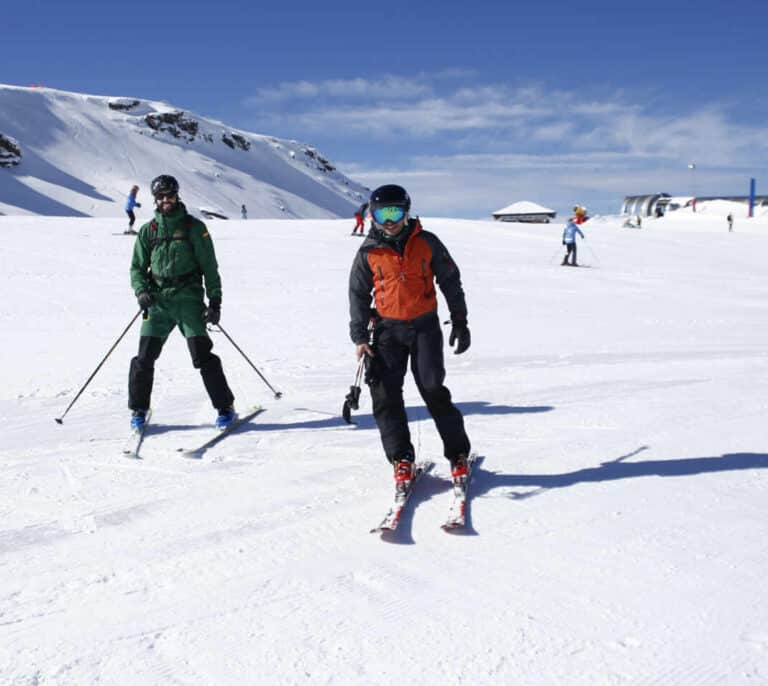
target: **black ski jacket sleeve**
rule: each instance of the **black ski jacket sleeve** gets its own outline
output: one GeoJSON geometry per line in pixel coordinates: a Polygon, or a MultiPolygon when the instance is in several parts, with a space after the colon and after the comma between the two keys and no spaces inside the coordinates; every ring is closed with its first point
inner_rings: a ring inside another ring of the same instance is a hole
{"type": "Polygon", "coordinates": [[[422,231],[420,235],[425,239],[431,248],[432,257],[430,265],[436,280],[446,300],[452,320],[466,322],[467,318],[467,307],[459,269],[444,245],[436,235],[427,231],[422,231]]]}
{"type": "Polygon", "coordinates": [[[352,265],[349,281],[350,331],[351,340],[356,344],[365,343],[369,340],[367,330],[370,317],[373,283],[373,275],[367,262],[367,251],[361,249],[357,253],[352,265]]]}

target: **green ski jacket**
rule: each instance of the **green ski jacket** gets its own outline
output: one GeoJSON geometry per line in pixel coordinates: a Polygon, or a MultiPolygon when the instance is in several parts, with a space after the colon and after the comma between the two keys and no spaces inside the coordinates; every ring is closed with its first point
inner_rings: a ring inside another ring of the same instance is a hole
{"type": "Polygon", "coordinates": [[[154,219],[142,226],[136,239],[130,270],[132,288],[137,296],[144,291],[154,293],[167,288],[181,288],[192,284],[199,286],[203,276],[208,300],[222,300],[221,281],[212,240],[204,223],[188,214],[184,205],[180,201],[178,207],[170,215],[163,215],[156,211],[154,219]]]}

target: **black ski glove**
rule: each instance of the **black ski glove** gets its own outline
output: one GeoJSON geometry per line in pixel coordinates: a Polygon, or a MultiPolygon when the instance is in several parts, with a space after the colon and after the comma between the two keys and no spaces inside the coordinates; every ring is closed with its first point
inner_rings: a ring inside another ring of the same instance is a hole
{"type": "Polygon", "coordinates": [[[212,325],[216,325],[219,323],[221,314],[221,301],[217,299],[211,299],[208,306],[205,310],[204,315],[205,322],[212,325]]]}
{"type": "Polygon", "coordinates": [[[138,305],[142,311],[146,312],[154,302],[153,296],[147,291],[142,291],[137,297],[138,305]]]}
{"type": "Polygon", "coordinates": [[[136,206],[137,207],[141,207],[141,203],[136,203],[135,207],[136,206]]]}
{"type": "Polygon", "coordinates": [[[454,354],[462,354],[470,347],[471,341],[471,335],[467,325],[466,319],[458,317],[452,318],[452,326],[449,338],[449,346],[453,346],[456,343],[454,354]]]}

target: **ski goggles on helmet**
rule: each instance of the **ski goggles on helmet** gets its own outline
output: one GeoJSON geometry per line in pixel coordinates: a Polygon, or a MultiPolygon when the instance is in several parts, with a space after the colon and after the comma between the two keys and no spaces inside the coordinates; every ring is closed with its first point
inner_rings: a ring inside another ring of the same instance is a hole
{"type": "Polygon", "coordinates": [[[389,221],[389,222],[396,223],[402,220],[405,215],[405,211],[403,207],[399,206],[385,206],[376,208],[372,212],[375,223],[382,225],[389,221]]]}

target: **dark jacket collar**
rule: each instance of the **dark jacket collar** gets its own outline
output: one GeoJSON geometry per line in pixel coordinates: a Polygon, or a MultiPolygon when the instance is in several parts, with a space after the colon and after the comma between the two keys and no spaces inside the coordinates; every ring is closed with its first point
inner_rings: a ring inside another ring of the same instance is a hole
{"type": "Polygon", "coordinates": [[[418,217],[415,218],[410,218],[408,222],[401,232],[395,237],[388,236],[385,232],[373,225],[364,243],[365,247],[387,247],[393,249],[403,256],[405,247],[410,237],[416,234],[422,229],[418,217]]]}
{"type": "Polygon", "coordinates": [[[176,207],[171,213],[164,215],[156,209],[154,213],[157,224],[161,226],[166,226],[170,228],[174,228],[180,224],[184,220],[187,215],[187,210],[185,205],[179,200],[176,207]]]}

